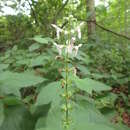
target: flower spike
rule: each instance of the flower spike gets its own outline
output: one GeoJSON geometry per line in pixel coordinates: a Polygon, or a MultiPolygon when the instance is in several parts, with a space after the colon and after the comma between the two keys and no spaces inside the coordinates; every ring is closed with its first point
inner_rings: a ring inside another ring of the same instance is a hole
{"type": "Polygon", "coordinates": [[[64,45],[59,45],[56,43],[53,44],[56,46],[56,47],[60,56],[62,55],[62,50],[64,47],[64,45]]]}

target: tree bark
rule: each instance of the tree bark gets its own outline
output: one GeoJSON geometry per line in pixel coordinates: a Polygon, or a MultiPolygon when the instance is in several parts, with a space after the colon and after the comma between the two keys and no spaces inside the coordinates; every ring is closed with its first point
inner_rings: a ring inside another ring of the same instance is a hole
{"type": "Polygon", "coordinates": [[[88,32],[87,36],[88,34],[88,39],[93,39],[95,35],[96,31],[96,26],[94,22],[92,21],[96,21],[95,8],[95,0],[86,0],[87,10],[87,20],[88,32]]]}

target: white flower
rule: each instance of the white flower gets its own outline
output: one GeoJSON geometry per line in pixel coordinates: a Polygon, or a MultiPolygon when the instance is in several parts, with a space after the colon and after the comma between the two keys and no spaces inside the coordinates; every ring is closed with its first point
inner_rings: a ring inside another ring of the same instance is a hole
{"type": "Polygon", "coordinates": [[[71,44],[69,43],[66,47],[66,48],[65,52],[69,54],[72,54],[73,48],[73,44],[71,44]]]}
{"type": "Polygon", "coordinates": [[[72,37],[71,41],[69,42],[70,41],[66,41],[67,44],[66,49],[66,53],[72,54],[74,46],[75,38],[76,37],[72,37]]]}
{"type": "Polygon", "coordinates": [[[79,47],[83,46],[82,45],[82,44],[77,45],[79,46],[74,46],[74,56],[77,56],[78,51],[79,47]]]}
{"type": "Polygon", "coordinates": [[[81,39],[81,31],[79,26],[77,29],[78,34],[78,38],[81,39]]]}
{"type": "Polygon", "coordinates": [[[69,18],[73,18],[73,15],[69,15],[69,18]]]}
{"type": "Polygon", "coordinates": [[[85,23],[83,22],[82,22],[76,27],[75,31],[76,30],[78,34],[78,38],[81,39],[81,29],[80,31],[81,26],[85,23]]]}
{"type": "Polygon", "coordinates": [[[80,28],[83,24],[84,26],[84,22],[82,22],[79,24],[80,28]]]}
{"type": "Polygon", "coordinates": [[[72,37],[71,42],[71,44],[75,44],[74,43],[76,39],[75,37],[72,37]]]}
{"type": "Polygon", "coordinates": [[[69,43],[69,40],[66,40],[66,45],[70,44],[69,43]]]}
{"type": "Polygon", "coordinates": [[[54,24],[51,24],[53,28],[54,27],[56,29],[57,35],[58,40],[60,37],[60,32],[63,32],[63,29],[60,28],[54,24]]]}
{"type": "Polygon", "coordinates": [[[64,45],[59,45],[56,43],[53,44],[56,46],[56,47],[58,51],[59,55],[63,54],[62,53],[62,49],[64,48],[64,45]]]}
{"type": "Polygon", "coordinates": [[[71,33],[74,33],[75,32],[73,28],[71,31],[71,33]]]}
{"type": "Polygon", "coordinates": [[[66,36],[69,32],[65,30],[64,33],[66,36]]]}
{"type": "Polygon", "coordinates": [[[77,56],[78,50],[80,46],[81,48],[82,44],[77,45],[79,46],[74,46],[74,43],[76,39],[75,37],[72,37],[71,41],[69,42],[67,39],[66,43],[67,45],[65,49],[65,52],[71,55],[74,54],[74,56],[77,56]]]}

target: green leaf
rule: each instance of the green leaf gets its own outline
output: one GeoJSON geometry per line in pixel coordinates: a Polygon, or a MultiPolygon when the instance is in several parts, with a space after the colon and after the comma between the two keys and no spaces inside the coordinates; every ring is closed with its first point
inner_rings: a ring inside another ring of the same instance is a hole
{"type": "Polygon", "coordinates": [[[0,126],[1,126],[4,120],[4,107],[2,102],[0,100],[0,126]]]}
{"type": "Polygon", "coordinates": [[[31,59],[30,66],[33,67],[45,64],[46,62],[46,57],[42,55],[39,56],[35,58],[31,59]]]}
{"type": "Polygon", "coordinates": [[[53,82],[49,84],[43,88],[42,89],[38,96],[37,100],[36,105],[39,105],[48,104],[53,101],[56,101],[57,97],[59,94],[59,92],[60,82],[53,82]]]}
{"type": "Polygon", "coordinates": [[[44,38],[49,41],[48,42],[54,43],[54,40],[52,38],[48,37],[44,38]]]}
{"type": "Polygon", "coordinates": [[[23,103],[18,97],[14,96],[6,96],[6,97],[2,99],[4,100],[2,100],[5,105],[10,106],[19,105],[23,103]]]}
{"type": "Polygon", "coordinates": [[[124,124],[120,123],[120,124],[115,125],[116,130],[129,130],[130,128],[124,124]]]}
{"type": "Polygon", "coordinates": [[[101,113],[103,114],[105,118],[109,120],[113,119],[114,116],[118,114],[119,113],[115,112],[117,111],[111,108],[103,107],[105,108],[100,109],[101,113]]]}
{"type": "Polygon", "coordinates": [[[45,44],[52,43],[55,41],[51,38],[49,37],[42,38],[42,35],[38,35],[33,38],[32,39],[37,42],[41,44],[45,44]]]}
{"type": "Polygon", "coordinates": [[[17,61],[16,62],[16,66],[27,65],[27,67],[30,63],[30,59],[21,59],[17,61]]]}
{"type": "Polygon", "coordinates": [[[30,110],[31,108],[30,112],[31,110],[31,113],[35,119],[37,119],[41,117],[46,117],[47,114],[51,105],[49,104],[38,106],[36,106],[35,104],[31,106],[30,110]]]}
{"type": "Polygon", "coordinates": [[[0,64],[0,71],[4,70],[8,68],[9,64],[0,64]]]}
{"type": "MultiPolygon", "coordinates": [[[[80,130],[78,129],[85,130],[97,130],[98,127],[98,130],[105,130],[103,129],[110,130],[116,130],[111,125],[97,109],[90,103],[86,102],[83,102],[78,104],[72,103],[73,105],[73,109],[69,115],[73,122],[67,130],[80,130]]],[[[54,107],[56,108],[50,109],[48,116],[46,120],[46,125],[40,126],[35,129],[37,130],[59,130],[63,129],[63,125],[62,127],[63,121],[63,112],[62,112],[60,107],[58,106],[54,107]]],[[[45,121],[45,118],[43,118],[43,121],[45,121]]]]}
{"type": "Polygon", "coordinates": [[[32,116],[26,108],[20,105],[21,106],[11,106],[5,109],[5,118],[3,123],[0,128],[0,130],[34,130],[35,125],[35,121],[32,117],[32,116]]]}
{"type": "Polygon", "coordinates": [[[16,95],[19,95],[19,89],[25,87],[33,86],[44,81],[45,79],[42,78],[38,76],[34,75],[34,73],[30,72],[19,73],[9,72],[11,71],[8,71],[0,73],[0,90],[4,93],[8,94],[12,93],[16,95]]]}
{"type": "Polygon", "coordinates": [[[85,100],[81,100],[83,101],[77,101],[77,102],[74,107],[73,116],[75,123],[79,123],[84,125],[85,124],[88,122],[88,123],[103,124],[109,124],[107,120],[107,119],[104,118],[104,117],[95,106],[91,103],[85,100]]]}
{"type": "Polygon", "coordinates": [[[56,106],[55,108],[49,110],[49,111],[48,115],[46,119],[43,117],[44,118],[39,118],[41,119],[37,122],[41,121],[39,122],[43,121],[46,122],[46,123],[42,125],[38,124],[35,125],[37,126],[36,130],[62,130],[63,129],[62,124],[62,114],[63,114],[60,109],[60,106],[56,106]]]}
{"type": "Polygon", "coordinates": [[[33,40],[41,44],[48,44],[48,40],[45,38],[38,37],[34,37],[33,40]]]}
{"type": "Polygon", "coordinates": [[[82,65],[78,65],[78,68],[82,74],[86,75],[90,74],[90,72],[87,67],[86,67],[82,65]]]}
{"type": "Polygon", "coordinates": [[[102,124],[86,123],[87,124],[83,125],[79,124],[74,127],[74,130],[80,130],[78,129],[85,130],[87,129],[88,130],[117,130],[109,126],[102,124]]]}
{"type": "Polygon", "coordinates": [[[73,77],[74,82],[75,82],[77,87],[82,90],[88,92],[86,93],[92,94],[93,89],[95,91],[103,91],[112,89],[108,86],[100,82],[90,79],[91,78],[80,79],[77,77],[73,77]]]}
{"type": "Polygon", "coordinates": [[[115,100],[117,99],[117,95],[112,93],[109,93],[105,94],[105,95],[100,97],[95,100],[95,102],[98,108],[100,109],[104,107],[106,107],[113,108],[115,105],[115,100]]]}
{"type": "Polygon", "coordinates": [[[102,74],[94,73],[90,73],[92,74],[88,74],[95,79],[110,78],[110,76],[106,74],[102,74]]]}
{"type": "Polygon", "coordinates": [[[31,52],[36,50],[40,48],[40,45],[36,43],[32,44],[29,48],[30,53],[31,52]]]}

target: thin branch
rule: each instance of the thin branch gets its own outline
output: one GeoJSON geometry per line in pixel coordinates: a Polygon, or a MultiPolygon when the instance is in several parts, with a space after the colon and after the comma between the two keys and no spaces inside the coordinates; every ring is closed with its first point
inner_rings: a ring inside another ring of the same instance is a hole
{"type": "Polygon", "coordinates": [[[122,37],[126,39],[130,40],[130,37],[126,36],[127,35],[123,35],[119,33],[118,33],[106,28],[103,26],[99,24],[95,21],[89,21],[82,19],[78,19],[77,17],[77,20],[87,22],[94,22],[96,25],[97,26],[102,29],[117,36],[122,37]]]}
{"type": "Polygon", "coordinates": [[[123,35],[119,33],[118,33],[106,28],[101,25],[100,25],[96,22],[95,24],[102,29],[109,32],[115,34],[113,35],[118,35],[116,36],[122,37],[126,39],[130,40],[130,37],[125,36],[127,35],[123,35]]]}
{"type": "Polygon", "coordinates": [[[56,15],[56,17],[60,14],[67,4],[68,4],[69,0],[66,0],[66,1],[59,10],[56,15]]]}
{"type": "Polygon", "coordinates": [[[32,6],[32,5],[29,0],[27,0],[28,3],[32,11],[36,24],[39,25],[37,18],[37,16],[32,6]]]}
{"type": "Polygon", "coordinates": [[[60,28],[64,28],[64,25],[65,27],[67,23],[68,25],[68,21],[65,21],[60,28]]]}
{"type": "Polygon", "coordinates": [[[68,4],[69,0],[66,0],[66,1],[57,12],[53,19],[53,22],[54,24],[57,18],[63,10],[67,4],[68,4]]]}

